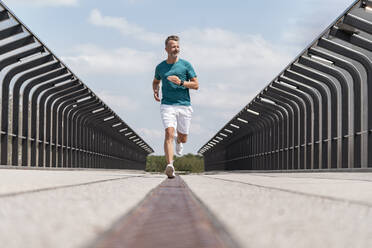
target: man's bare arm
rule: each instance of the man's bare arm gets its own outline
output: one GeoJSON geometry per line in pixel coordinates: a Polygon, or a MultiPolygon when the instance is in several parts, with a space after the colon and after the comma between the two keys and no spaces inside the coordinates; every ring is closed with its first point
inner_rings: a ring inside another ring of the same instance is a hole
{"type": "Polygon", "coordinates": [[[193,77],[195,78],[191,78],[190,81],[184,81],[184,82],[183,86],[190,89],[198,90],[199,86],[198,80],[197,77],[193,77]]]}
{"type": "MultiPolygon", "coordinates": [[[[184,81],[184,82],[183,86],[190,89],[198,90],[199,86],[198,80],[197,77],[193,77],[195,78],[191,78],[190,81],[184,81]]],[[[167,79],[172,82],[178,85],[182,84],[181,83],[181,80],[176,76],[168,76],[167,79]]]]}
{"type": "Polygon", "coordinates": [[[160,82],[161,81],[156,79],[156,78],[154,78],[152,86],[153,86],[154,97],[156,101],[160,101],[159,94],[160,82]]]}

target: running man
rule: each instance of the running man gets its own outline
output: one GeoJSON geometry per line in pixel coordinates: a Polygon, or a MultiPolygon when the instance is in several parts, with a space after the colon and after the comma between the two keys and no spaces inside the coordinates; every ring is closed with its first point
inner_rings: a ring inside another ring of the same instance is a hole
{"type": "Polygon", "coordinates": [[[175,177],[175,170],[173,164],[173,140],[175,140],[176,146],[176,155],[181,157],[183,149],[183,143],[186,143],[193,111],[190,100],[189,89],[198,89],[198,82],[196,74],[190,63],[185,60],[179,58],[180,49],[179,46],[179,37],[174,35],[167,37],[165,44],[165,49],[168,55],[167,59],[156,66],[155,75],[153,82],[153,87],[154,97],[156,101],[160,101],[159,92],[160,81],[162,81],[162,96],[160,110],[162,120],[165,130],[165,135],[164,148],[167,164],[165,172],[169,179],[175,177]],[[177,134],[175,134],[175,130],[177,130],[177,134]]]}

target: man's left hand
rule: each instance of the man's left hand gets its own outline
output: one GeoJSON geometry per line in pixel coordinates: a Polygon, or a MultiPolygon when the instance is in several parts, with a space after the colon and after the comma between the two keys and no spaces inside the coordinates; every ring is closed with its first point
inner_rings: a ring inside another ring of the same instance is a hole
{"type": "Polygon", "coordinates": [[[175,75],[171,76],[168,76],[167,79],[168,80],[172,82],[177,85],[180,85],[181,83],[181,81],[178,76],[173,76],[175,75]]]}

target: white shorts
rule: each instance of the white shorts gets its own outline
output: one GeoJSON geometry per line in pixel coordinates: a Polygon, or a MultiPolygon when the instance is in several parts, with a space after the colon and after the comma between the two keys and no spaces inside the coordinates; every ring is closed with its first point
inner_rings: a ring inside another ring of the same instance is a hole
{"type": "Polygon", "coordinates": [[[160,107],[160,111],[163,124],[165,129],[169,127],[173,127],[179,132],[183,134],[188,134],[191,122],[193,110],[191,106],[169,105],[161,104],[160,107]]]}

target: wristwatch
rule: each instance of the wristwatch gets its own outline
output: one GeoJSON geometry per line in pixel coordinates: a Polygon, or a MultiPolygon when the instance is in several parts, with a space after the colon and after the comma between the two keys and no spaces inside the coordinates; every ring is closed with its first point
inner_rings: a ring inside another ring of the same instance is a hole
{"type": "Polygon", "coordinates": [[[184,81],[182,79],[180,85],[181,86],[185,85],[184,84],[184,81]]]}

